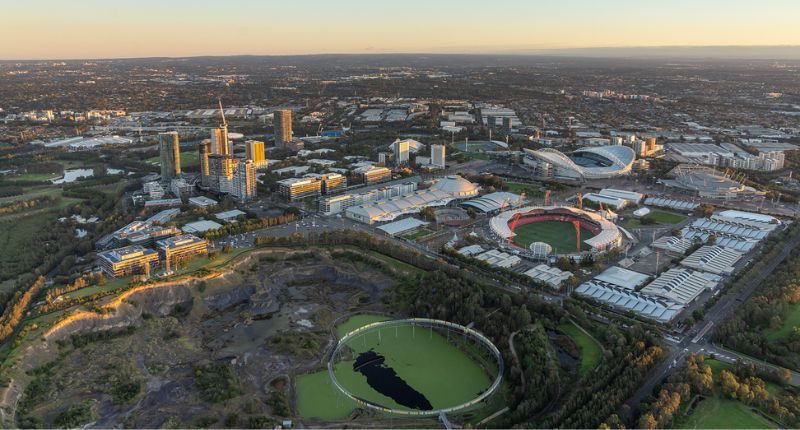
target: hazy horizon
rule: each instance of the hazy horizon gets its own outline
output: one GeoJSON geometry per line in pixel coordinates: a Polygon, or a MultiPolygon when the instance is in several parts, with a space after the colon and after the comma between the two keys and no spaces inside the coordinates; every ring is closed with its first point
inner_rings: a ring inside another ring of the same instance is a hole
{"type": "Polygon", "coordinates": [[[269,2],[234,0],[223,2],[177,0],[166,3],[153,0],[141,0],[135,4],[90,0],[74,3],[42,0],[34,4],[18,2],[4,6],[10,21],[0,29],[0,60],[101,59],[165,57],[181,58],[202,56],[356,54],[545,54],[574,53],[588,50],[722,48],[728,49],[789,48],[800,46],[800,28],[795,22],[800,13],[800,3],[788,0],[766,0],[756,3],[743,0],[708,0],[700,3],[686,0],[661,3],[626,0],[605,1],[577,0],[557,4],[541,1],[499,0],[489,4],[472,0],[429,2],[414,0],[390,4],[364,0],[269,2]]]}

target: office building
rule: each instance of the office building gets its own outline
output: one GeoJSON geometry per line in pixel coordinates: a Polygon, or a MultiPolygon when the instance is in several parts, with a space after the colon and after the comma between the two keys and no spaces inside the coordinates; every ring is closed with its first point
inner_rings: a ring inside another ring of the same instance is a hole
{"type": "Polygon", "coordinates": [[[198,147],[199,156],[200,178],[201,186],[205,188],[210,186],[209,157],[212,153],[212,144],[210,139],[206,139],[201,141],[198,147]]]}
{"type": "Polygon", "coordinates": [[[264,142],[255,140],[247,140],[245,143],[246,154],[245,158],[252,161],[257,164],[265,160],[265,146],[264,142]]]}
{"type": "Polygon", "coordinates": [[[112,277],[122,277],[137,274],[149,274],[151,269],[158,264],[159,257],[157,252],[139,245],[132,245],[98,253],[98,264],[103,272],[112,277]]]}
{"type": "Polygon", "coordinates": [[[241,201],[248,201],[257,196],[256,173],[255,163],[249,159],[243,162],[239,162],[236,166],[235,172],[232,177],[231,196],[241,201]]]}
{"type": "Polygon", "coordinates": [[[209,188],[213,191],[220,193],[229,193],[233,176],[234,159],[229,155],[212,154],[208,157],[209,163],[209,188]]]}
{"type": "Polygon", "coordinates": [[[330,215],[342,212],[351,206],[355,206],[378,200],[383,200],[410,194],[417,190],[417,183],[413,182],[405,182],[385,186],[355,194],[344,194],[335,196],[331,196],[320,199],[319,204],[319,212],[326,215],[330,215]]]}
{"type": "Polygon", "coordinates": [[[315,178],[290,178],[276,182],[279,186],[279,191],[281,195],[290,201],[300,200],[309,197],[317,197],[321,195],[322,191],[322,182],[315,178]]]}
{"type": "Polygon", "coordinates": [[[399,166],[409,163],[409,155],[410,149],[408,140],[399,140],[399,139],[392,143],[392,151],[394,155],[395,164],[399,166]]]}
{"type": "Polygon", "coordinates": [[[506,116],[502,118],[502,127],[506,134],[510,133],[513,128],[513,118],[509,116],[506,116]]]}
{"type": "Polygon", "coordinates": [[[285,148],[292,144],[292,111],[287,109],[279,110],[274,112],[274,124],[275,146],[285,148]]]}
{"type": "Polygon", "coordinates": [[[446,167],[445,158],[445,152],[446,150],[444,145],[433,144],[435,145],[431,145],[431,151],[430,164],[436,167],[442,168],[442,169],[446,167]]]}
{"type": "Polygon", "coordinates": [[[211,138],[212,145],[212,149],[214,154],[224,155],[228,155],[232,154],[228,137],[227,130],[227,126],[224,126],[212,129],[211,138]]]}
{"type": "Polygon", "coordinates": [[[391,172],[388,168],[384,167],[370,166],[366,166],[361,168],[355,169],[354,172],[362,178],[365,184],[371,184],[379,182],[386,181],[391,179],[391,172]]]}
{"type": "Polygon", "coordinates": [[[207,253],[208,242],[206,240],[190,234],[184,234],[155,242],[158,250],[158,257],[164,261],[166,270],[169,272],[176,262],[187,261],[198,255],[203,255],[207,253]]]}
{"type": "Polygon", "coordinates": [[[158,134],[160,152],[161,178],[162,182],[167,183],[181,174],[180,159],[179,137],[177,132],[167,132],[158,134]]]}
{"type": "Polygon", "coordinates": [[[329,195],[334,193],[340,191],[344,190],[347,186],[347,181],[346,177],[338,173],[327,173],[320,175],[318,179],[322,182],[321,191],[323,195],[329,195]]]}

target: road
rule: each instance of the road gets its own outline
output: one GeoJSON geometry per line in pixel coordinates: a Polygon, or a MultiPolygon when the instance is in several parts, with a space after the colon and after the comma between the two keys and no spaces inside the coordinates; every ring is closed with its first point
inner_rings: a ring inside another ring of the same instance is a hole
{"type": "MultiPolygon", "coordinates": [[[[236,248],[244,248],[254,246],[255,237],[260,236],[284,237],[299,233],[305,236],[310,232],[315,232],[345,230],[356,230],[363,231],[400,245],[412,248],[433,259],[439,259],[443,258],[437,251],[417,243],[379,233],[374,227],[347,218],[332,217],[309,213],[303,216],[300,220],[282,225],[264,228],[250,232],[221,239],[214,242],[214,246],[220,248],[228,244],[236,248]]],[[[473,274],[482,282],[493,287],[515,294],[521,292],[521,286],[517,285],[504,283],[476,271],[472,270],[473,274]]],[[[547,302],[560,302],[564,298],[555,294],[551,294],[541,291],[531,291],[547,302]]]]}
{"type": "MultiPolygon", "coordinates": [[[[783,247],[779,255],[770,261],[764,269],[742,289],[734,295],[729,294],[718,301],[706,314],[702,326],[677,342],[667,343],[670,352],[667,358],[649,372],[647,378],[626,402],[631,415],[644,397],[651,394],[656,385],[680,368],[687,356],[691,353],[699,353],[714,354],[726,361],[732,362],[738,360],[749,361],[753,360],[716,347],[708,341],[712,336],[715,329],[731,315],[745,300],[751,296],[764,281],[789,255],[793,249],[800,245],[800,233],[784,242],[783,247]]],[[[800,384],[800,376],[793,371],[792,376],[792,384],[800,384]]]]}

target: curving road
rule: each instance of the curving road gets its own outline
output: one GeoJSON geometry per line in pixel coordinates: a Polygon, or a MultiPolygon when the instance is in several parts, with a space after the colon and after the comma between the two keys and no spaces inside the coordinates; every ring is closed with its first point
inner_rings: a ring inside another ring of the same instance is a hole
{"type": "MultiPolygon", "coordinates": [[[[649,373],[647,378],[631,397],[624,403],[629,406],[628,418],[633,413],[645,396],[650,395],[657,384],[680,368],[687,356],[691,353],[714,353],[725,361],[732,362],[736,360],[748,361],[760,365],[765,363],[725,350],[719,349],[708,341],[716,328],[725,320],[748,298],[758,289],[766,279],[790,254],[796,247],[800,246],[800,232],[784,242],[783,247],[779,255],[768,263],[764,269],[742,289],[737,293],[728,294],[721,299],[706,313],[702,327],[697,331],[677,342],[668,344],[670,351],[668,357],[664,360],[649,373]]],[[[792,371],[792,384],[800,385],[800,375],[792,371]]]]}

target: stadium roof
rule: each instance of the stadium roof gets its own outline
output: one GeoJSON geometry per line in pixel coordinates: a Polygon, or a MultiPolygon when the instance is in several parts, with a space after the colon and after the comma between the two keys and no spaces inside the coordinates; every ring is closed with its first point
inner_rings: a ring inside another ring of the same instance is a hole
{"type": "Polygon", "coordinates": [[[584,211],[576,208],[565,206],[527,206],[520,208],[504,212],[490,219],[490,227],[494,233],[504,240],[512,237],[516,234],[510,230],[509,223],[516,214],[519,213],[524,215],[530,212],[544,212],[558,210],[571,212],[576,216],[584,217],[596,223],[600,226],[601,230],[598,234],[591,238],[583,241],[588,245],[596,249],[604,249],[610,245],[620,240],[620,229],[613,223],[605,219],[596,213],[584,211]]]}
{"type": "Polygon", "coordinates": [[[586,147],[577,150],[571,155],[579,157],[600,157],[611,164],[604,166],[595,166],[587,167],[578,165],[570,156],[551,148],[546,148],[538,150],[523,149],[527,156],[549,163],[558,168],[573,171],[585,179],[598,179],[609,178],[630,172],[635,158],[635,153],[631,147],[617,145],[610,146],[586,147]]]}

